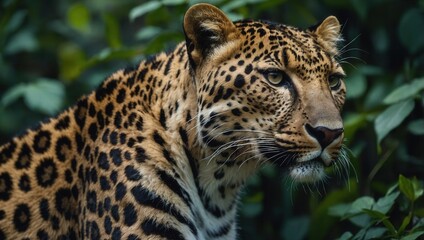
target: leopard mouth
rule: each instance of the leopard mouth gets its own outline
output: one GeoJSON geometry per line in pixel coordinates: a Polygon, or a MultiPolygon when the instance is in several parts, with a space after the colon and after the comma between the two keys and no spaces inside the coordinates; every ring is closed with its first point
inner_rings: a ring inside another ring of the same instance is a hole
{"type": "Polygon", "coordinates": [[[299,162],[294,162],[288,167],[299,167],[308,166],[312,164],[312,165],[315,164],[322,164],[324,166],[323,160],[319,157],[317,157],[315,158],[310,160],[299,162]]]}
{"type": "MultiPolygon", "coordinates": [[[[287,171],[289,176],[296,182],[307,183],[312,183],[318,181],[322,179],[326,176],[325,171],[326,166],[332,164],[325,164],[325,161],[319,156],[312,159],[301,161],[297,161],[295,153],[278,154],[278,152],[272,151],[268,151],[266,146],[261,146],[260,144],[259,148],[260,152],[273,164],[279,168],[287,171]]],[[[283,153],[286,149],[282,148],[275,144],[275,148],[280,148],[283,153]]]]}

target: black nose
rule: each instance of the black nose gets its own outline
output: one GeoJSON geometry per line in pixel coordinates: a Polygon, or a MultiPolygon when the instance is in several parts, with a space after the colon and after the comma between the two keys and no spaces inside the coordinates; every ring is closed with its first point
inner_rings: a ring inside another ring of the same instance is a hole
{"type": "Polygon", "coordinates": [[[322,148],[323,150],[343,133],[343,128],[333,129],[328,129],[330,128],[320,126],[316,127],[312,127],[311,125],[307,124],[305,125],[306,129],[308,133],[318,141],[322,148]]]}

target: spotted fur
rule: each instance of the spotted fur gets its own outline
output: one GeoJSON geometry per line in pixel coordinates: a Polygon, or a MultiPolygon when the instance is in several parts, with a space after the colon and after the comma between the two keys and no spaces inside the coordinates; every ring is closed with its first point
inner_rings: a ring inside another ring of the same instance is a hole
{"type": "Polygon", "coordinates": [[[336,59],[340,27],[336,17],[329,17],[315,27],[305,30],[270,22],[245,20],[233,23],[217,8],[206,4],[192,6],[185,15],[184,26],[186,41],[177,46],[173,52],[160,54],[135,66],[112,74],[99,88],[56,117],[42,123],[0,147],[0,239],[30,238],[37,239],[232,239],[236,237],[236,211],[239,192],[246,179],[255,172],[262,163],[269,162],[287,170],[295,181],[310,182],[324,178],[324,168],[338,159],[343,135],[343,126],[340,113],[345,98],[344,73],[336,59]]]}

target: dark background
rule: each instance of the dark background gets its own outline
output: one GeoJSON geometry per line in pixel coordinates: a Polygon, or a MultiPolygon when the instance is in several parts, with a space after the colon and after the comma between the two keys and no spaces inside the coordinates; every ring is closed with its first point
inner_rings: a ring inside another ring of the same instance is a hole
{"type": "MultiPolygon", "coordinates": [[[[210,2],[220,7],[234,20],[243,18],[264,19],[306,28],[331,15],[337,16],[343,26],[344,45],[340,58],[348,75],[346,82],[348,89],[347,102],[344,109],[346,140],[352,165],[348,174],[330,170],[328,182],[317,186],[295,185],[279,170],[267,166],[253,177],[244,191],[239,217],[241,239],[334,239],[349,231],[353,234],[378,228],[383,232],[376,237],[390,236],[386,225],[376,221],[365,227],[330,213],[328,208],[369,196],[377,200],[384,196],[389,188],[397,183],[400,174],[412,179],[415,175],[414,185],[418,192],[424,178],[424,0],[325,0],[321,1],[305,0],[266,1],[256,0],[215,0],[210,2]]],[[[68,0],[46,1],[23,0],[2,0],[0,4],[0,143],[39,121],[56,114],[76,101],[81,95],[89,93],[108,75],[151,54],[170,49],[184,39],[182,31],[182,17],[187,8],[198,1],[170,0],[155,1],[103,0],[74,1],[68,0]]],[[[412,212],[413,217],[404,234],[413,232],[413,226],[423,220],[424,211],[422,202],[411,207],[403,194],[386,214],[397,230],[402,224],[402,219],[412,212]]]]}

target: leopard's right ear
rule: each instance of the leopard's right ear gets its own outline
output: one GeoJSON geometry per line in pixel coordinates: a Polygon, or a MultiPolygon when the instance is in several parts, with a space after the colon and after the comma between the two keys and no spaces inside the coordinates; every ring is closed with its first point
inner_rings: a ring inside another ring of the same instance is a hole
{"type": "Polygon", "coordinates": [[[195,68],[205,59],[213,55],[214,51],[220,47],[236,39],[238,36],[235,25],[227,17],[221,10],[212,5],[203,3],[201,4],[197,4],[188,9],[184,17],[184,31],[186,38],[186,45],[192,67],[195,68]]]}
{"type": "Polygon", "coordinates": [[[337,55],[338,53],[338,43],[342,41],[342,38],[340,33],[341,29],[341,26],[338,20],[335,16],[329,16],[320,23],[310,28],[309,30],[315,33],[318,38],[318,42],[324,47],[324,49],[332,55],[337,55]]]}

